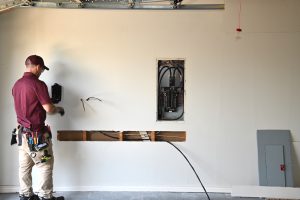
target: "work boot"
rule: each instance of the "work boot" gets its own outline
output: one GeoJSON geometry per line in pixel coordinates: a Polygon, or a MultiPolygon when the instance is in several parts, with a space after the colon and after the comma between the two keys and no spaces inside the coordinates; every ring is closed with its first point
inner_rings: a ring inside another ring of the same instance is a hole
{"type": "Polygon", "coordinates": [[[27,197],[23,195],[20,196],[20,200],[39,200],[41,199],[37,196],[39,195],[34,195],[36,194],[33,195],[29,197],[27,197]]]}
{"type": "Polygon", "coordinates": [[[58,197],[53,197],[49,199],[43,198],[40,200],[64,200],[64,197],[62,196],[58,197]]]}

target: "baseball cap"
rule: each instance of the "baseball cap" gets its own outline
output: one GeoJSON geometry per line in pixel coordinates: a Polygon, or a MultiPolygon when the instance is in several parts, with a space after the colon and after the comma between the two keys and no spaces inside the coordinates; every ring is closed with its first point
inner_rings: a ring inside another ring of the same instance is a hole
{"type": "Polygon", "coordinates": [[[41,57],[37,55],[31,55],[26,59],[25,64],[25,65],[29,65],[31,64],[35,65],[39,65],[43,67],[44,69],[49,70],[49,68],[45,66],[44,62],[42,58],[43,57],[41,57]]]}

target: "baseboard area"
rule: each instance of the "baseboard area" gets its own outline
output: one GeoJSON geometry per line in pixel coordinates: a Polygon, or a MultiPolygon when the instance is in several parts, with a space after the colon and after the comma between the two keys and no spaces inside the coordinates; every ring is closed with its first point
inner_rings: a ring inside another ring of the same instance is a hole
{"type": "Polygon", "coordinates": [[[0,186],[0,193],[15,193],[19,191],[19,187],[17,186],[0,186]]]}
{"type": "Polygon", "coordinates": [[[284,199],[299,200],[300,198],[300,188],[285,187],[281,187],[261,186],[233,186],[231,196],[236,197],[255,197],[271,199],[275,199],[279,200],[280,199],[284,199]]]}
{"type": "MultiPolygon", "coordinates": [[[[156,186],[148,187],[138,187],[130,186],[132,187],[124,186],[73,186],[69,187],[55,187],[54,190],[57,191],[122,191],[135,192],[133,191],[140,192],[150,191],[153,192],[204,192],[202,188],[200,187],[160,187],[156,186]]],[[[207,192],[218,193],[231,193],[231,188],[230,188],[208,187],[206,188],[207,192]]],[[[15,193],[19,191],[19,187],[17,186],[0,186],[0,193],[15,193]]]]}

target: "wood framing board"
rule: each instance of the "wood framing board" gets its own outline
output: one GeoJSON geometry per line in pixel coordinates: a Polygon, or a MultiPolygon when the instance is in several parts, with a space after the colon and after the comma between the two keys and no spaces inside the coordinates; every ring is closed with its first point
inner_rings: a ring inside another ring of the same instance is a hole
{"type": "Polygon", "coordinates": [[[112,131],[92,130],[57,130],[57,139],[60,141],[153,141],[151,142],[159,141],[182,142],[186,141],[186,131],[112,131]]]}

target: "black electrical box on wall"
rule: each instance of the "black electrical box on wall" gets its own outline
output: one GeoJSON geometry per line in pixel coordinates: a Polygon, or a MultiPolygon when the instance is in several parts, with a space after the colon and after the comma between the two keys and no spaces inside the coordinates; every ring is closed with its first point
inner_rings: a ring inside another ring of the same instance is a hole
{"type": "Polygon", "coordinates": [[[61,101],[62,91],[62,86],[56,83],[53,85],[52,85],[51,89],[52,97],[51,99],[53,104],[56,104],[60,102],[61,101]]]}
{"type": "Polygon", "coordinates": [[[184,65],[184,60],[158,60],[157,73],[157,121],[171,120],[182,121],[184,120],[184,65]]]}

